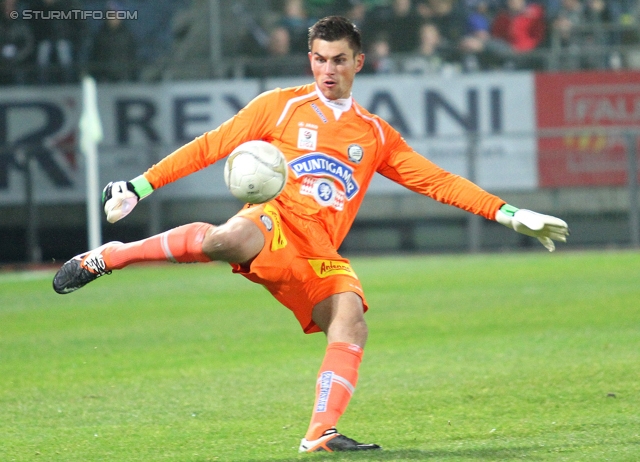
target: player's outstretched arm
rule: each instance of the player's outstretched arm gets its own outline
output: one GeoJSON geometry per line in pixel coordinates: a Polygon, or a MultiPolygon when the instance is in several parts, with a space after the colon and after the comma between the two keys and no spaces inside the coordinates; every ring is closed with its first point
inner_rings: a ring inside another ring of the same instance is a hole
{"type": "Polygon", "coordinates": [[[107,184],[103,191],[102,198],[102,202],[107,219],[110,223],[114,223],[128,215],[141,199],[145,198],[153,192],[153,187],[147,179],[141,175],[129,181],[121,181],[111,182],[107,184]]]}
{"type": "Polygon", "coordinates": [[[496,221],[520,233],[530,236],[535,237],[552,253],[555,249],[554,240],[562,242],[566,242],[569,231],[567,223],[559,218],[534,212],[526,209],[520,209],[505,203],[496,213],[496,221]]]}

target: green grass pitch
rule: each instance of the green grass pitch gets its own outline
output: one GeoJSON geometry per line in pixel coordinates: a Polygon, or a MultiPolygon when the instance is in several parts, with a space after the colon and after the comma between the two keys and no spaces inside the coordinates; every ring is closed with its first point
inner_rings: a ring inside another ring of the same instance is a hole
{"type": "Polygon", "coordinates": [[[98,280],[79,292],[60,297],[51,290],[52,271],[29,273],[0,273],[0,461],[283,461],[288,460],[433,461],[640,461],[640,252],[566,252],[553,253],[353,258],[352,262],[363,283],[371,308],[367,316],[370,332],[358,388],[338,428],[359,441],[380,443],[385,449],[378,453],[298,455],[296,450],[309,420],[316,374],[325,349],[323,334],[303,335],[293,316],[263,289],[230,272],[226,264],[134,266],[98,280]]]}

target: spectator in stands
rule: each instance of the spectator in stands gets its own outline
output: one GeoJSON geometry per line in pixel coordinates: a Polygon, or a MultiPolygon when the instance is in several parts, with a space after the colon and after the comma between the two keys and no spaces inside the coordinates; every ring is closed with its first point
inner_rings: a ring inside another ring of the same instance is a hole
{"type": "Polygon", "coordinates": [[[603,24],[613,22],[613,18],[611,12],[607,7],[606,1],[602,0],[586,0],[585,7],[585,16],[588,22],[597,22],[603,24]]]}
{"type": "Polygon", "coordinates": [[[584,12],[585,26],[588,28],[583,36],[583,47],[586,49],[596,49],[597,53],[587,53],[583,58],[581,65],[582,68],[591,69],[603,69],[609,67],[615,69],[619,69],[622,64],[621,54],[615,50],[611,51],[604,48],[611,45],[617,41],[612,34],[605,29],[608,24],[612,23],[612,18],[604,0],[586,0],[584,7],[584,12]]]}
{"type": "Polygon", "coordinates": [[[333,7],[327,15],[334,14],[342,15],[348,19],[358,27],[362,31],[366,30],[366,20],[369,9],[368,5],[365,0],[336,0],[333,7]]]}
{"type": "Polygon", "coordinates": [[[552,45],[557,52],[561,53],[559,63],[560,67],[564,69],[601,69],[610,68],[619,69],[622,65],[622,59],[619,52],[609,50],[605,47],[618,42],[618,36],[615,32],[609,33],[605,30],[606,24],[611,23],[613,19],[611,12],[604,0],[587,0],[583,3],[579,0],[562,0],[561,6],[557,14],[552,21],[552,45]]]}
{"type": "MultiPolygon", "coordinates": [[[[173,51],[172,47],[177,37],[174,33],[173,23],[192,7],[197,8],[204,6],[193,0],[156,0],[152,1],[142,0],[121,0],[128,10],[137,12],[138,20],[127,21],[128,26],[136,38],[136,54],[142,75],[145,69],[149,69],[150,73],[155,73],[154,67],[159,61],[163,61],[166,54],[173,51]]],[[[202,16],[202,10],[199,10],[202,16]]]]}
{"type": "Polygon", "coordinates": [[[209,0],[192,0],[191,6],[175,14],[171,25],[172,41],[171,49],[167,53],[162,61],[158,61],[156,66],[161,76],[167,74],[176,79],[183,79],[187,80],[207,78],[211,76],[212,62],[211,64],[210,31],[211,27],[208,14],[209,0]]]}
{"type": "Polygon", "coordinates": [[[493,11],[490,10],[490,5],[489,0],[467,0],[467,12],[465,36],[460,41],[460,48],[463,53],[463,65],[466,72],[472,72],[489,67],[486,63],[481,63],[481,59],[484,55],[482,52],[486,44],[491,38],[491,24],[493,20],[493,11]]]}
{"type": "Polygon", "coordinates": [[[441,48],[441,35],[436,25],[430,22],[426,22],[421,25],[419,31],[420,45],[415,54],[405,59],[403,63],[403,71],[412,74],[432,74],[442,72],[445,68],[444,52],[441,48]]]}
{"type": "Polygon", "coordinates": [[[561,46],[568,47],[575,43],[577,35],[574,31],[585,19],[583,6],[581,0],[562,0],[561,6],[556,15],[553,19],[552,24],[553,31],[556,35],[560,42],[561,46]]]}
{"type": "Polygon", "coordinates": [[[561,58],[559,62],[560,67],[564,69],[577,69],[581,68],[581,49],[583,44],[581,31],[579,29],[586,19],[583,5],[581,0],[562,0],[560,7],[556,16],[552,19],[551,24],[552,31],[551,44],[555,52],[561,52],[561,58]]]}
{"type": "Polygon", "coordinates": [[[611,13],[613,19],[620,22],[625,23],[631,19],[630,16],[636,16],[639,12],[640,7],[640,3],[636,0],[607,0],[607,6],[611,13]]]}
{"type": "Polygon", "coordinates": [[[382,31],[375,35],[368,47],[367,59],[365,61],[365,67],[362,71],[366,73],[385,74],[390,74],[398,72],[398,67],[390,55],[391,53],[391,47],[389,38],[386,31],[382,31]]]}
{"type": "Polygon", "coordinates": [[[322,17],[333,14],[336,14],[336,8],[341,8],[341,4],[345,3],[346,0],[305,0],[305,6],[307,10],[311,16],[322,17]]]}
{"type": "Polygon", "coordinates": [[[263,56],[267,51],[270,39],[269,31],[264,20],[264,12],[259,18],[241,2],[238,2],[233,5],[232,9],[234,16],[234,22],[238,31],[238,43],[236,48],[238,53],[243,56],[254,56],[258,57],[263,56]]]}
{"type": "MultiPolygon", "coordinates": [[[[439,31],[441,36],[441,48],[445,50],[453,57],[454,53],[458,50],[460,42],[465,35],[466,21],[466,3],[462,0],[423,0],[417,4],[417,10],[423,21],[427,21],[433,23],[439,31]]],[[[456,55],[456,59],[461,58],[456,55]]]]}
{"type": "Polygon", "coordinates": [[[261,58],[254,59],[246,64],[246,77],[294,76],[305,75],[308,73],[308,60],[299,60],[292,56],[291,43],[291,37],[288,29],[279,25],[270,30],[267,48],[267,54],[261,58]]]}
{"type": "Polygon", "coordinates": [[[35,35],[36,45],[36,61],[38,72],[38,83],[69,83],[77,80],[76,55],[83,37],[83,24],[81,19],[76,19],[76,15],[70,14],[71,10],[77,10],[81,7],[73,0],[33,0],[30,6],[32,10],[42,12],[31,21],[32,29],[35,35]],[[72,19],[59,20],[51,19],[58,11],[67,12],[72,19]]]}
{"type": "Polygon", "coordinates": [[[619,27],[612,31],[609,37],[612,43],[616,45],[623,45],[638,44],[640,40],[639,23],[640,25],[640,1],[636,0],[607,0],[607,11],[612,23],[619,27]]]}
{"type": "Polygon", "coordinates": [[[33,33],[25,22],[16,20],[11,18],[11,13],[18,10],[16,0],[3,0],[1,5],[2,9],[0,12],[0,85],[5,85],[22,84],[26,83],[28,60],[34,49],[34,40],[33,33]]]}
{"type": "Polygon", "coordinates": [[[546,28],[545,23],[544,8],[539,3],[533,2],[527,4],[527,0],[507,0],[507,8],[499,12],[494,19],[491,28],[491,33],[494,38],[502,40],[508,44],[512,50],[518,53],[528,52],[537,48],[544,40],[546,28]]]}
{"type": "Polygon", "coordinates": [[[540,4],[542,5],[545,10],[545,14],[548,20],[551,20],[556,17],[561,7],[562,0],[540,0],[540,4]]]}
{"type": "Polygon", "coordinates": [[[495,10],[492,10],[489,0],[467,0],[466,3],[467,7],[466,24],[466,35],[474,35],[477,33],[487,36],[490,34],[490,28],[495,14],[495,10]]]}
{"type": "MultiPolygon", "coordinates": [[[[102,26],[93,38],[89,62],[90,73],[100,82],[114,82],[135,80],[136,53],[136,44],[134,36],[127,26],[126,21],[113,17],[104,21],[102,26]]],[[[110,11],[123,11],[122,5],[114,1],[109,1],[106,8],[110,11]]]]}
{"type": "Polygon", "coordinates": [[[274,57],[283,57],[289,55],[291,51],[291,36],[289,30],[283,26],[278,26],[273,29],[269,35],[268,50],[269,56],[274,57]]]}
{"type": "Polygon", "coordinates": [[[278,26],[284,28],[288,32],[290,44],[290,52],[295,53],[304,53],[308,51],[307,36],[308,38],[308,29],[315,23],[316,19],[309,17],[304,4],[303,0],[285,0],[282,16],[278,22],[278,26]]]}
{"type": "MultiPolygon", "coordinates": [[[[333,15],[340,15],[346,17],[350,17],[346,12],[355,7],[363,6],[366,13],[367,12],[381,5],[390,3],[390,0],[305,0],[306,8],[310,16],[319,17],[323,17],[333,15]]],[[[355,24],[359,27],[361,25],[355,24]]]]}
{"type": "Polygon", "coordinates": [[[382,6],[374,8],[369,12],[365,20],[366,24],[364,34],[373,37],[375,37],[383,31],[388,38],[390,53],[404,53],[411,52],[418,48],[419,44],[419,39],[418,32],[421,21],[420,17],[413,7],[412,0],[392,0],[391,6],[382,6]]]}
{"type": "Polygon", "coordinates": [[[527,54],[542,45],[545,35],[546,24],[543,7],[537,3],[527,4],[527,0],[507,0],[507,7],[498,11],[492,22],[489,37],[466,37],[461,43],[461,47],[465,52],[480,54],[483,62],[491,66],[499,66],[509,68],[536,68],[540,67],[539,60],[527,54]]]}

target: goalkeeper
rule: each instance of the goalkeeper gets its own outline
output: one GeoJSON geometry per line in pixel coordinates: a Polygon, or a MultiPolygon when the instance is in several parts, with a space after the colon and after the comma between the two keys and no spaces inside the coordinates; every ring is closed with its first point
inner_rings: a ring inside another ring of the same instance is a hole
{"type": "Polygon", "coordinates": [[[233,271],[263,286],[295,315],[305,333],[324,332],[328,343],[318,376],[315,402],[307,432],[299,445],[299,452],[367,450],[380,449],[377,444],[362,444],[337,431],[336,426],[355,389],[368,332],[364,314],[369,307],[360,282],[351,264],[337,252],[350,228],[375,172],[420,194],[498,222],[518,232],[537,238],[549,251],[554,251],[554,241],[566,242],[567,224],[558,218],[516,208],[465,179],[445,171],[414,151],[387,122],[365,110],[350,96],[355,76],[363,67],[365,58],[358,29],[345,18],[333,16],[319,20],[309,31],[309,59],[314,82],[300,87],[272,90],[259,95],[231,119],[180,148],[133,180],[112,182],[104,188],[103,202],[109,223],[117,221],[129,214],[138,202],[157,189],[225,158],[239,143],[261,139],[278,147],[287,159],[290,174],[283,192],[271,202],[257,205],[247,204],[239,213],[220,226],[204,223],[191,223],[133,243],[112,242],[75,257],[64,264],[54,277],[53,288],[60,294],[71,293],[99,277],[137,262],[164,261],[183,263],[222,261],[230,263],[233,271]]]}

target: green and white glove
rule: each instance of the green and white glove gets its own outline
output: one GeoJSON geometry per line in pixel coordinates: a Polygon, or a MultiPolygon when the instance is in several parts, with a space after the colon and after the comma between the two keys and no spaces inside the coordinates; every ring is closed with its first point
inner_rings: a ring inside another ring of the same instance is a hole
{"type": "Polygon", "coordinates": [[[141,175],[130,181],[121,181],[111,182],[107,184],[103,191],[102,198],[102,202],[108,222],[114,223],[128,215],[133,209],[137,205],[138,201],[150,195],[153,191],[153,187],[144,176],[141,175]]]}
{"type": "Polygon", "coordinates": [[[565,242],[569,232],[567,223],[561,219],[555,217],[534,212],[530,210],[522,209],[517,208],[508,204],[504,204],[496,213],[496,221],[507,227],[512,229],[520,233],[537,238],[545,248],[552,252],[556,249],[553,240],[565,242]]]}

